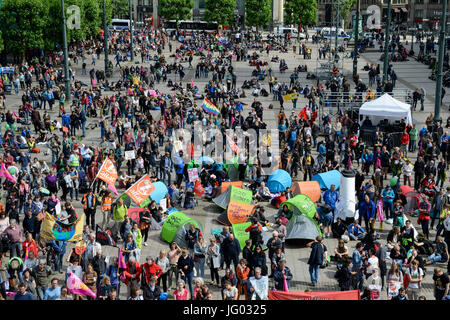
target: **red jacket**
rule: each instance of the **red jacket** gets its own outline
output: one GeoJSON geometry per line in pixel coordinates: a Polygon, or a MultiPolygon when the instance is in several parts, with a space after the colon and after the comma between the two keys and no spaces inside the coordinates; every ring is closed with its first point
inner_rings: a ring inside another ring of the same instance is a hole
{"type": "MultiPolygon", "coordinates": [[[[126,265],[127,265],[127,269],[125,270],[123,274],[125,277],[124,283],[127,285],[129,284],[127,283],[131,280],[131,276],[133,275],[130,271],[130,262],[127,262],[126,265]]],[[[138,262],[134,262],[136,268],[136,272],[134,274],[136,275],[136,279],[139,283],[140,281],[141,267],[139,263],[138,262]]]]}
{"type": "Polygon", "coordinates": [[[155,263],[151,264],[146,263],[142,265],[142,272],[146,282],[149,283],[149,281],[151,277],[155,277],[159,278],[162,274],[162,267],[155,263]]]}
{"type": "Polygon", "coordinates": [[[408,145],[409,143],[409,134],[405,133],[404,132],[401,136],[401,141],[402,145],[408,145]]]}

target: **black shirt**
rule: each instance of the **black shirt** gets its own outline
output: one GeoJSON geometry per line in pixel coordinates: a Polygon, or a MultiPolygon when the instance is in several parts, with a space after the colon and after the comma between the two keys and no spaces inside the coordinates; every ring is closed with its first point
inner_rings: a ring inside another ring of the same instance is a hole
{"type": "Polygon", "coordinates": [[[450,281],[449,277],[447,273],[443,273],[443,274],[438,276],[434,274],[433,276],[433,280],[435,285],[436,291],[436,293],[441,295],[445,294],[446,286],[450,281]]]}

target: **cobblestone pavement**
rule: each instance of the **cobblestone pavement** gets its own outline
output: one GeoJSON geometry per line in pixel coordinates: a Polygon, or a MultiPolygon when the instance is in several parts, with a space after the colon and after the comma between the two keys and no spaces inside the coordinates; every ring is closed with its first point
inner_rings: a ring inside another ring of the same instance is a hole
{"type": "MultiPolygon", "coordinates": [[[[318,285],[314,288],[309,286],[310,280],[307,262],[310,253],[310,249],[298,244],[288,244],[286,248],[287,266],[293,271],[293,280],[291,284],[291,291],[303,291],[308,288],[314,291],[334,291],[339,290],[337,282],[334,278],[336,267],[334,263],[325,269],[320,270],[318,285]]],[[[434,82],[427,79],[429,72],[423,65],[414,61],[393,64],[398,76],[397,87],[403,88],[426,87],[427,93],[425,112],[414,112],[415,123],[422,126],[427,115],[434,110],[433,88],[434,82]]],[[[268,61],[276,77],[282,82],[289,83],[289,76],[295,66],[307,64],[309,71],[313,71],[316,65],[317,54],[315,50],[316,46],[308,42],[308,46],[313,48],[312,60],[305,60],[291,50],[287,53],[271,52],[269,56],[262,52],[262,59],[268,61]],[[281,58],[285,59],[289,67],[286,73],[280,74],[277,63],[271,63],[269,58],[275,54],[281,58]]],[[[182,211],[201,222],[206,240],[211,237],[211,229],[223,227],[215,219],[220,213],[219,208],[213,204],[200,200],[198,207],[182,211]]],[[[156,257],[161,249],[168,250],[168,244],[159,239],[159,231],[149,232],[148,247],[142,246],[141,261],[145,261],[145,257],[150,256],[156,257]]],[[[272,101],[272,96],[256,98],[265,106],[264,121],[268,124],[268,128],[277,128],[276,121],[280,103],[272,101]],[[273,111],[267,108],[271,102],[274,106],[273,111]]],[[[237,87],[241,86],[244,80],[250,77],[253,68],[249,66],[247,62],[233,62],[237,76],[237,87]]],[[[358,68],[363,80],[367,79],[367,72],[361,71],[363,66],[368,62],[372,63],[379,58],[379,53],[368,52],[359,59],[358,68]]],[[[87,136],[81,143],[94,146],[99,143],[100,135],[99,127],[92,130],[87,128],[87,136]]],[[[428,267],[428,274],[424,280],[423,293],[428,299],[432,299],[433,289],[431,277],[432,267],[428,267]]],[[[201,90],[207,83],[208,79],[195,79],[193,70],[189,70],[186,62],[186,76],[183,83],[190,83],[192,79],[201,90]]],[[[8,109],[16,109],[20,102],[20,96],[8,96],[8,109]]],[[[117,248],[103,246],[103,253],[108,256],[117,256],[117,248]]],[[[73,66],[76,71],[77,78],[89,84],[89,79],[85,76],[81,76],[81,64],[73,66]]],[[[337,244],[336,239],[324,239],[325,243],[330,254],[337,244]]],[[[248,97],[241,100],[248,105],[243,108],[246,115],[253,98],[247,90],[248,97]]],[[[351,73],[353,62],[349,59],[345,59],[344,66],[346,73],[351,73]]],[[[313,81],[306,80],[306,73],[300,73],[300,80],[302,84],[316,85],[313,81]]],[[[272,217],[277,211],[274,207],[267,205],[266,212],[268,217],[272,217]]],[[[73,204],[78,213],[82,213],[82,205],[75,200],[73,204]]],[[[391,226],[386,224],[384,230],[380,232],[384,240],[391,226]]],[[[213,287],[214,299],[221,299],[218,287],[213,287]]],[[[170,90],[162,83],[156,86],[165,93],[170,90]]],[[[122,283],[121,299],[126,299],[126,288],[122,283]]],[[[306,101],[303,97],[298,100],[299,109],[303,107],[306,101]]],[[[51,158],[41,153],[37,157],[50,162],[51,158]]],[[[113,77],[110,81],[116,81],[120,75],[116,68],[113,77]]],[[[102,68],[104,64],[102,58],[97,61],[96,68],[102,68]]],[[[285,108],[288,115],[292,107],[291,103],[286,103],[285,108]]],[[[351,253],[357,243],[353,241],[348,244],[351,253]]],[[[442,117],[445,121],[449,114],[446,110],[442,110],[442,117]]],[[[96,215],[97,223],[102,220],[99,208],[96,215]]],[[[208,281],[211,275],[206,267],[205,277],[208,281]]],[[[99,119],[89,119],[87,123],[96,123],[99,119]]],[[[87,59],[87,69],[91,70],[90,59],[87,59]]],[[[57,273],[56,277],[63,281],[64,276],[57,273]]],[[[52,118],[57,116],[56,111],[50,111],[52,118]]],[[[386,293],[383,289],[382,298],[386,300],[386,293]]],[[[268,84],[266,79],[264,86],[268,91],[268,84]]],[[[435,231],[431,231],[431,236],[434,240],[435,231]]],[[[180,44],[174,43],[173,51],[180,44]]],[[[168,56],[168,45],[164,53],[168,56]]],[[[153,115],[158,119],[159,111],[153,115]]],[[[194,67],[198,58],[196,57],[193,62],[194,67]]],[[[69,251],[73,244],[69,244],[67,250],[69,251]]],[[[175,80],[173,74],[168,78],[175,80]]],[[[445,101],[449,103],[448,94],[445,101]]],[[[64,261],[64,269],[68,265],[64,261]]],[[[418,226],[413,218],[414,225],[418,226]]],[[[219,273],[222,277],[224,271],[219,273]]],[[[379,225],[375,224],[378,231],[379,225]]],[[[119,190],[120,194],[125,190],[119,190]]],[[[390,264],[388,260],[388,269],[390,264]]]]}

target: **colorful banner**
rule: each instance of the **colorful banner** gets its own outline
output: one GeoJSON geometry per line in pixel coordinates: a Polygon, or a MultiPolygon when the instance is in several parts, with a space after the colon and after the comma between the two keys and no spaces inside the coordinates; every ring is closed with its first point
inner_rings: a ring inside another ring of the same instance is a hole
{"type": "Polygon", "coordinates": [[[220,113],[219,109],[211,102],[206,98],[204,98],[204,100],[202,104],[202,107],[205,112],[216,115],[219,115],[220,113]]]}
{"type": "Polygon", "coordinates": [[[73,294],[89,296],[95,299],[96,298],[96,294],[89,289],[75,274],[74,272],[71,272],[67,280],[67,286],[68,292],[73,294]]]}
{"type": "Polygon", "coordinates": [[[46,239],[51,240],[65,241],[76,242],[82,240],[82,236],[84,224],[84,213],[74,223],[70,224],[65,224],[57,220],[55,217],[48,213],[46,213],[41,227],[41,236],[46,239]]]}
{"type": "Polygon", "coordinates": [[[235,188],[231,188],[230,200],[234,200],[234,201],[242,203],[251,204],[253,196],[252,192],[249,190],[247,190],[239,188],[233,187],[235,188]]]}
{"type": "Polygon", "coordinates": [[[118,177],[118,174],[114,164],[109,158],[106,158],[101,167],[98,173],[96,178],[103,180],[106,184],[115,186],[114,185],[118,177]]]}
{"type": "Polygon", "coordinates": [[[245,241],[249,239],[251,237],[250,236],[249,232],[244,231],[251,225],[251,222],[246,222],[244,223],[236,224],[232,225],[232,231],[235,236],[235,237],[239,242],[242,250],[245,246],[245,241]]]}
{"type": "Polygon", "coordinates": [[[254,207],[254,205],[243,203],[238,202],[234,200],[231,200],[228,205],[227,212],[228,219],[232,225],[236,224],[245,223],[251,215],[254,207]]]}
{"type": "Polygon", "coordinates": [[[342,291],[330,292],[293,292],[275,291],[269,290],[269,300],[360,300],[360,294],[359,290],[342,291]]]}
{"type": "Polygon", "coordinates": [[[292,92],[294,93],[287,94],[283,96],[283,98],[284,102],[289,101],[296,99],[298,99],[298,95],[297,92],[292,92]]]}
{"type": "Polygon", "coordinates": [[[199,179],[198,170],[197,168],[190,168],[192,169],[188,169],[188,172],[189,182],[194,182],[198,180],[199,179]]]}
{"type": "Polygon", "coordinates": [[[128,189],[125,193],[138,205],[139,205],[146,200],[155,189],[155,188],[151,182],[150,177],[146,174],[128,189]]]}
{"type": "Polygon", "coordinates": [[[100,243],[102,245],[116,246],[116,244],[111,235],[108,231],[104,231],[99,225],[96,225],[96,242],[100,243]]]}

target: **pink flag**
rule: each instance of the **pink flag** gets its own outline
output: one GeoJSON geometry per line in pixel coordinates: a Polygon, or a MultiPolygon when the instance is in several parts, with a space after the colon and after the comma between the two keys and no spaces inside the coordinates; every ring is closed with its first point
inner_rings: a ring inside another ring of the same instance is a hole
{"type": "Polygon", "coordinates": [[[118,268],[121,269],[125,269],[127,268],[122,252],[120,248],[119,247],[118,260],[118,268]]]}
{"type": "Polygon", "coordinates": [[[75,274],[75,273],[71,272],[67,280],[67,288],[69,293],[75,294],[89,296],[95,299],[96,298],[96,294],[89,289],[75,274]]]}
{"type": "Polygon", "coordinates": [[[4,163],[2,163],[0,169],[0,177],[6,177],[11,183],[15,183],[16,181],[16,180],[7,170],[4,163]]]}
{"type": "Polygon", "coordinates": [[[283,283],[284,291],[287,292],[289,291],[287,281],[286,279],[283,279],[283,283]]]}
{"type": "Polygon", "coordinates": [[[115,186],[111,185],[108,185],[108,188],[117,196],[119,196],[119,194],[116,189],[115,186]]]}

